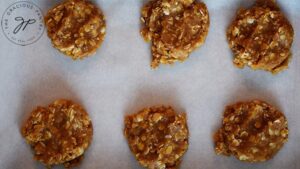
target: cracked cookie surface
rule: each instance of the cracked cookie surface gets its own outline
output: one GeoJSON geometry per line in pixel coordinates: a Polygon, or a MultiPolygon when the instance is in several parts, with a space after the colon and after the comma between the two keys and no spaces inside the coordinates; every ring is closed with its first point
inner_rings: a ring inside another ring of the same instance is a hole
{"type": "Polygon", "coordinates": [[[151,68],[157,68],[161,64],[172,64],[179,60],[181,62],[186,60],[191,52],[203,44],[208,33],[209,25],[209,15],[205,3],[192,0],[152,0],[145,5],[142,9],[142,16],[141,18],[143,26],[141,30],[142,35],[146,41],[151,41],[152,45],[151,49],[152,53],[152,59],[151,68]]]}
{"type": "Polygon", "coordinates": [[[106,29],[104,17],[103,13],[95,5],[90,2],[86,0],[66,0],[66,1],[49,10],[45,18],[46,28],[47,26],[48,35],[51,40],[53,45],[61,52],[75,60],[78,59],[82,59],[96,52],[97,48],[99,47],[102,42],[104,38],[106,29]]]}
{"type": "Polygon", "coordinates": [[[140,164],[145,167],[151,169],[173,169],[178,168],[182,157],[186,151],[188,147],[188,136],[189,136],[185,114],[178,114],[170,107],[156,107],[146,108],[142,110],[135,114],[127,116],[125,119],[125,127],[124,132],[131,150],[140,164]]]}
{"type": "Polygon", "coordinates": [[[21,132],[27,143],[30,144],[34,152],[36,160],[42,162],[44,165],[49,166],[63,164],[67,167],[71,167],[80,162],[86,149],[88,148],[91,142],[93,133],[92,123],[86,111],[79,105],[68,100],[58,100],[46,107],[38,107],[33,111],[28,119],[24,124],[21,130],[21,132]]]}
{"type": "Polygon", "coordinates": [[[253,162],[262,162],[271,159],[282,147],[288,139],[288,125],[284,114],[265,102],[257,100],[254,100],[249,102],[241,102],[226,107],[224,114],[221,128],[216,132],[214,137],[215,145],[215,152],[220,155],[233,156],[242,161],[253,162]]]}
{"type": "Polygon", "coordinates": [[[259,69],[271,72],[275,74],[287,68],[291,57],[291,53],[290,49],[293,41],[294,32],[292,26],[280,10],[274,0],[257,0],[253,7],[246,9],[240,9],[237,13],[236,17],[227,30],[227,37],[230,47],[234,54],[234,58],[233,62],[237,67],[242,68],[247,65],[254,70],[259,69]]]}

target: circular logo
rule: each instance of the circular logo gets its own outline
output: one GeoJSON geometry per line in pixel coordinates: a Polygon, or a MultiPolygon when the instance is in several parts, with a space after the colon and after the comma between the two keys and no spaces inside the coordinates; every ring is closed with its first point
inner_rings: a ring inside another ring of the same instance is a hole
{"type": "Polygon", "coordinates": [[[36,5],[31,2],[25,1],[19,1],[9,6],[5,11],[2,17],[1,24],[2,29],[4,34],[5,34],[6,38],[15,44],[19,45],[24,46],[32,44],[38,40],[39,40],[42,35],[44,31],[44,24],[43,15],[41,9],[36,5]]]}

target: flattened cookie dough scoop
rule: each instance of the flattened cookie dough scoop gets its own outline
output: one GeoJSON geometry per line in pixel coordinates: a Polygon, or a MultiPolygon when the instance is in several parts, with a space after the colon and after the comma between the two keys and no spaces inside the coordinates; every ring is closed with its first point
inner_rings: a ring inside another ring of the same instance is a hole
{"type": "Polygon", "coordinates": [[[258,69],[268,71],[274,74],[288,68],[288,65],[291,58],[291,53],[290,49],[292,45],[294,33],[292,25],[290,23],[280,10],[274,0],[257,0],[255,4],[250,9],[240,9],[237,13],[236,17],[227,30],[227,37],[229,45],[234,54],[233,64],[242,69],[246,65],[255,70],[258,69]]]}
{"type": "Polygon", "coordinates": [[[34,158],[38,161],[49,167],[56,165],[63,164],[67,168],[77,165],[81,160],[85,151],[89,146],[92,140],[93,131],[91,119],[89,117],[86,111],[79,105],[69,100],[58,100],[46,107],[38,107],[33,111],[28,119],[24,124],[21,130],[21,132],[27,143],[30,144],[34,152],[34,158]]]}
{"type": "Polygon", "coordinates": [[[152,53],[152,59],[151,68],[157,68],[161,64],[172,64],[178,61],[182,62],[187,59],[191,52],[203,44],[208,33],[209,25],[209,16],[207,8],[204,3],[193,0],[151,0],[142,8],[141,15],[142,25],[141,34],[146,41],[151,41],[152,45],[151,49],[152,53]]]}
{"type": "Polygon", "coordinates": [[[249,102],[242,102],[227,106],[224,115],[221,128],[216,132],[214,137],[215,145],[215,152],[219,155],[234,156],[241,161],[254,162],[262,162],[271,159],[282,147],[288,139],[288,124],[284,114],[265,102],[257,100],[254,100],[249,102]]]}
{"type": "Polygon", "coordinates": [[[189,134],[185,114],[178,114],[170,107],[154,107],[146,108],[142,110],[135,114],[125,117],[125,126],[124,133],[127,140],[130,148],[135,157],[142,166],[149,169],[173,169],[178,168],[182,157],[187,150],[188,146],[188,138],[189,134]]]}
{"type": "Polygon", "coordinates": [[[102,11],[93,4],[87,0],[65,0],[64,2],[49,10],[45,18],[45,22],[47,29],[49,38],[51,39],[53,46],[61,52],[75,60],[78,59],[82,59],[96,52],[97,48],[99,47],[103,40],[105,35],[106,29],[105,20],[102,11]]]}

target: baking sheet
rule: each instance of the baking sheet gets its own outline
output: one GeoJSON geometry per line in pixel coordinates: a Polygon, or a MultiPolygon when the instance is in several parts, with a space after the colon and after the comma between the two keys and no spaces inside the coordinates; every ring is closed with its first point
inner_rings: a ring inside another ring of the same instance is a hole
{"type": "MultiPolygon", "coordinates": [[[[150,70],[150,45],[144,42],[139,33],[140,23],[140,8],[145,1],[139,0],[99,0],[94,1],[105,12],[107,23],[107,33],[103,44],[97,54],[82,61],[75,62],[61,54],[53,48],[45,32],[39,41],[31,45],[25,46],[16,45],[7,40],[1,31],[0,36],[0,121],[0,169],[39,169],[44,167],[32,159],[32,152],[20,135],[20,127],[30,111],[38,105],[46,105],[58,98],[72,99],[85,107],[91,116],[94,128],[94,136],[92,144],[88,150],[82,163],[78,168],[87,169],[141,169],[130,152],[123,134],[123,118],[125,114],[133,113],[144,107],[163,104],[172,106],[179,112],[187,112],[190,134],[189,149],[185,155],[181,167],[183,169],[284,169],[300,169],[300,122],[299,104],[300,70],[300,40],[299,36],[300,26],[300,2],[296,0],[278,0],[281,7],[292,24],[295,31],[295,36],[292,50],[293,56],[289,69],[275,76],[263,71],[253,71],[247,68],[242,70],[235,68],[232,63],[232,54],[227,45],[225,34],[226,28],[233,18],[238,7],[242,5],[246,6],[254,2],[250,0],[203,0],[207,5],[210,15],[210,28],[206,42],[201,48],[192,53],[190,57],[186,62],[172,66],[162,66],[157,70],[150,70]],[[213,133],[220,125],[224,107],[235,102],[255,98],[262,99],[272,104],[284,112],[288,120],[290,132],[289,140],[275,158],[267,162],[256,164],[243,163],[233,158],[215,155],[212,138],[213,133]]],[[[60,1],[56,0],[31,0],[41,8],[44,14],[47,10],[60,1]]],[[[1,15],[9,5],[17,0],[1,0],[0,5],[1,15]]]]}

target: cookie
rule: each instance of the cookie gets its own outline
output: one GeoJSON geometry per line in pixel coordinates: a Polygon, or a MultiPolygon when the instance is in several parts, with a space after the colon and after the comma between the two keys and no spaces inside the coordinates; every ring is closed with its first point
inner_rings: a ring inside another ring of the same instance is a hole
{"type": "Polygon", "coordinates": [[[146,108],[142,110],[135,114],[127,116],[125,119],[125,127],[124,132],[131,150],[140,164],[145,167],[151,169],[167,169],[176,168],[180,165],[181,158],[187,150],[188,146],[188,138],[189,134],[185,114],[178,114],[170,107],[163,107],[156,107],[146,108]]]}
{"type": "Polygon", "coordinates": [[[152,0],[145,5],[142,9],[142,16],[141,18],[143,26],[141,30],[141,34],[147,42],[151,41],[152,45],[151,49],[152,53],[152,59],[151,68],[157,68],[161,64],[172,64],[178,61],[182,62],[188,58],[190,53],[198,47],[202,45],[204,42],[208,33],[209,25],[209,16],[207,8],[204,3],[193,0],[152,0]]]}
{"type": "Polygon", "coordinates": [[[33,111],[28,119],[24,124],[21,130],[21,132],[27,143],[30,144],[34,152],[35,159],[43,163],[44,165],[49,166],[63,164],[67,167],[73,166],[81,160],[84,153],[89,146],[92,140],[93,131],[91,119],[89,117],[86,111],[79,105],[68,100],[58,100],[46,107],[38,107],[33,111]]]}
{"type": "Polygon", "coordinates": [[[45,17],[45,22],[47,29],[49,38],[51,39],[53,46],[61,52],[75,60],[78,59],[82,59],[96,52],[96,50],[100,45],[104,38],[106,29],[104,17],[103,13],[93,4],[86,0],[67,0],[62,3],[51,9],[50,9],[45,17]]]}
{"type": "Polygon", "coordinates": [[[226,107],[224,114],[222,126],[216,133],[214,138],[215,144],[215,152],[220,155],[233,156],[242,161],[253,162],[262,162],[271,159],[282,147],[288,139],[288,127],[287,120],[284,115],[284,114],[265,102],[257,100],[253,100],[253,101],[237,103],[226,107]]]}
{"type": "Polygon", "coordinates": [[[236,17],[227,30],[227,37],[230,47],[234,54],[234,58],[233,62],[235,66],[242,68],[247,65],[254,70],[258,69],[268,71],[274,74],[288,68],[288,65],[291,58],[291,53],[290,49],[292,45],[294,33],[292,26],[276,4],[274,0],[257,0],[255,4],[249,9],[240,9],[237,13],[236,17]]]}

